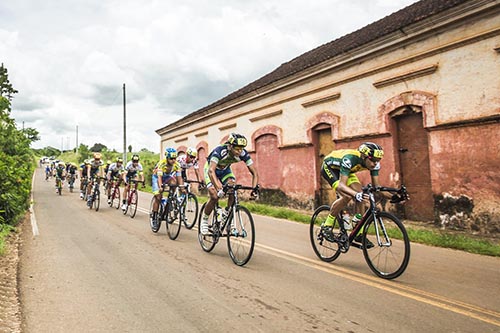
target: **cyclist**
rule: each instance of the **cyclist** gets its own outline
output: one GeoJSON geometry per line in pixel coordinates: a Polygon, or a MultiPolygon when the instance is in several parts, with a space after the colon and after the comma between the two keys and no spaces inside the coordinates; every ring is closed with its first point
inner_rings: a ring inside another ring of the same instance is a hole
{"type": "Polygon", "coordinates": [[[46,177],[45,179],[47,182],[49,178],[52,174],[52,173],[50,165],[51,164],[47,164],[45,168],[45,173],[46,177]]]}
{"type": "Polygon", "coordinates": [[[74,163],[69,163],[67,167],[68,181],[68,186],[71,186],[71,182],[75,183],[74,182],[77,177],[76,173],[78,169],[77,165],[74,163]]]}
{"type": "MultiPolygon", "coordinates": [[[[177,158],[177,152],[175,148],[166,147],[165,152],[165,158],[159,161],[154,168],[152,178],[152,188],[155,199],[153,203],[152,214],[151,218],[156,225],[158,215],[157,217],[160,202],[162,197],[163,188],[163,184],[176,185],[174,184],[183,185],[184,183],[182,176],[182,170],[177,158]]],[[[181,190],[184,194],[185,189],[181,187],[181,190]]]]}
{"type": "MultiPolygon", "coordinates": [[[[356,149],[335,150],[325,157],[321,169],[321,175],[327,181],[337,193],[338,197],[331,206],[330,213],[327,218],[322,227],[325,237],[333,243],[334,239],[332,228],[336,221],[336,217],[347,204],[354,198],[356,202],[355,212],[361,213],[362,207],[362,203],[368,203],[369,198],[367,194],[363,194],[361,184],[356,175],[357,171],[370,170],[372,185],[380,187],[378,178],[380,167],[380,161],[383,156],[383,148],[377,144],[370,142],[364,142],[356,149]]],[[[391,194],[384,192],[380,192],[388,198],[392,198],[391,194]]],[[[362,234],[359,234],[354,241],[360,242],[362,234]]],[[[368,247],[373,247],[373,244],[367,244],[368,247]]]]}
{"type": "Polygon", "coordinates": [[[118,157],[115,162],[116,163],[111,163],[106,174],[106,177],[108,181],[106,191],[107,189],[108,204],[112,203],[111,202],[111,186],[112,180],[116,180],[117,182],[116,186],[118,186],[119,188],[122,179],[121,176],[122,172],[124,171],[123,160],[122,158],[118,157]]]}
{"type": "Polygon", "coordinates": [[[101,159],[102,155],[98,152],[93,153],[93,158],[86,167],[87,174],[87,178],[89,182],[87,188],[87,196],[88,198],[87,205],[91,206],[91,191],[95,181],[99,184],[101,178],[98,178],[103,176],[102,169],[103,163],[101,159]]]}
{"type": "Polygon", "coordinates": [[[187,180],[187,170],[192,167],[193,167],[197,180],[199,183],[199,189],[203,187],[204,184],[201,179],[199,172],[199,167],[197,157],[197,152],[195,148],[189,147],[184,155],[177,156],[177,161],[180,165],[181,169],[182,177],[185,183],[187,180]]]}
{"type": "Polygon", "coordinates": [[[132,179],[136,179],[139,175],[142,181],[144,181],[143,168],[139,161],[140,159],[138,155],[134,154],[132,157],[131,161],[128,162],[123,171],[122,176],[125,186],[123,194],[122,209],[124,212],[127,208],[127,194],[129,190],[130,186],[129,181],[132,179]]]}
{"type": "MultiPolygon", "coordinates": [[[[259,192],[258,178],[258,174],[249,153],[244,149],[247,145],[247,140],[242,134],[231,133],[228,138],[227,142],[216,147],[210,154],[204,167],[204,174],[209,194],[209,199],[202,214],[202,218],[200,226],[200,232],[203,236],[209,234],[208,218],[215,206],[218,199],[224,196],[223,186],[227,184],[236,184],[236,178],[231,169],[231,164],[238,162],[243,161],[252,175],[252,187],[254,188],[251,193],[252,197],[257,197],[259,192]]],[[[230,194],[228,200],[228,204],[226,208],[231,206],[234,199],[234,195],[230,194]]],[[[227,209],[224,213],[224,218],[228,214],[227,209]]],[[[232,225],[231,232],[236,231],[232,225]]]]}
{"type": "Polygon", "coordinates": [[[56,193],[58,193],[57,186],[58,180],[62,181],[61,182],[61,187],[66,175],[66,166],[64,162],[60,161],[59,161],[56,166],[55,170],[54,171],[55,177],[55,181],[56,193]]]}
{"type": "Polygon", "coordinates": [[[83,199],[84,197],[84,184],[87,180],[87,165],[89,165],[89,161],[87,160],[83,160],[85,161],[81,164],[80,165],[80,171],[79,169],[80,177],[80,198],[83,199]]]}

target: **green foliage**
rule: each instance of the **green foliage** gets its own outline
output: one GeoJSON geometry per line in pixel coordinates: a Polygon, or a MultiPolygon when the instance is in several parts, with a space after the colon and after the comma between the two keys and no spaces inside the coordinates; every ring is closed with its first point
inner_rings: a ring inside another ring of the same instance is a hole
{"type": "Polygon", "coordinates": [[[107,151],[107,147],[103,144],[99,143],[95,143],[97,144],[94,144],[94,146],[90,148],[90,151],[93,152],[100,152],[107,151]]]}
{"type": "Polygon", "coordinates": [[[28,201],[31,188],[31,181],[33,172],[35,165],[33,152],[30,148],[31,142],[38,139],[38,131],[31,129],[18,130],[14,120],[10,116],[11,107],[10,102],[13,94],[17,93],[10,84],[7,77],[7,71],[2,65],[0,68],[0,171],[0,223],[3,224],[15,225],[20,217],[28,208],[28,201]]]}

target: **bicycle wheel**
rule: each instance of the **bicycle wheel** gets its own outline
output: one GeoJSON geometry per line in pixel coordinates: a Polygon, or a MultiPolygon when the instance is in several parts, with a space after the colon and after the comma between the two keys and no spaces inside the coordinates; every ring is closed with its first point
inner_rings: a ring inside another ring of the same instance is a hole
{"type": "Polygon", "coordinates": [[[119,209],[120,208],[121,200],[121,192],[118,186],[117,185],[114,189],[112,196],[112,206],[116,207],[115,208],[115,209],[119,209]]]}
{"type": "Polygon", "coordinates": [[[196,223],[196,220],[198,216],[198,207],[199,209],[197,197],[193,193],[189,193],[186,201],[183,207],[184,223],[186,228],[188,229],[192,229],[196,223]]]}
{"type": "MultiPolygon", "coordinates": [[[[209,252],[213,250],[218,241],[218,236],[214,235],[211,233],[208,235],[202,235],[200,231],[201,230],[200,226],[204,210],[206,203],[201,206],[199,217],[198,220],[198,239],[200,244],[202,248],[205,252],[209,252]]],[[[209,227],[210,229],[212,225],[215,217],[214,213],[215,209],[214,209],[210,215],[209,218],[209,227]]]]}
{"type": "Polygon", "coordinates": [[[137,191],[133,190],[130,195],[128,208],[128,212],[131,218],[134,218],[136,214],[138,202],[138,195],[137,191]]]}
{"type": "Polygon", "coordinates": [[[404,226],[396,216],[386,212],[378,212],[376,222],[371,215],[365,225],[362,239],[363,253],[366,261],[371,270],[378,276],[385,279],[393,279],[401,275],[407,267],[410,257],[410,243],[408,235],[404,226]]]}
{"type": "Polygon", "coordinates": [[[160,203],[159,208],[159,210],[157,214],[157,220],[155,223],[152,218],[153,212],[153,206],[155,199],[155,198],[153,195],[150,205],[149,214],[149,218],[151,230],[155,233],[156,233],[159,231],[161,224],[161,218],[163,214],[163,209],[160,203]]]}
{"type": "Polygon", "coordinates": [[[61,180],[58,180],[58,188],[57,186],[58,194],[61,195],[62,195],[62,184],[61,180]]]}
{"type": "Polygon", "coordinates": [[[100,191],[98,190],[96,190],[94,194],[94,199],[93,204],[96,212],[97,211],[99,210],[100,202],[100,191]]]}
{"type": "Polygon", "coordinates": [[[178,237],[180,230],[182,221],[180,219],[179,208],[179,204],[175,195],[167,203],[167,213],[166,215],[167,219],[166,226],[168,235],[170,239],[174,240],[178,237]]]}
{"type": "Polygon", "coordinates": [[[242,206],[237,206],[235,216],[229,216],[228,222],[231,228],[234,226],[238,234],[228,233],[227,241],[229,254],[232,260],[236,265],[241,266],[245,265],[250,259],[253,253],[255,241],[255,231],[253,218],[249,210],[242,206]]]}
{"type": "Polygon", "coordinates": [[[124,215],[126,215],[128,211],[129,205],[130,191],[127,191],[126,197],[123,198],[127,201],[126,202],[125,209],[123,210],[122,211],[124,215]]]}
{"type": "MultiPolygon", "coordinates": [[[[311,218],[310,227],[310,238],[311,244],[315,253],[321,261],[329,262],[333,261],[338,258],[341,252],[340,249],[339,244],[335,242],[331,242],[326,239],[321,229],[322,224],[325,222],[330,212],[330,207],[325,205],[324,205],[317,208],[313,214],[311,218]]],[[[339,224],[337,220],[335,220],[332,230],[333,235],[336,236],[340,234],[340,229],[339,224]]]]}

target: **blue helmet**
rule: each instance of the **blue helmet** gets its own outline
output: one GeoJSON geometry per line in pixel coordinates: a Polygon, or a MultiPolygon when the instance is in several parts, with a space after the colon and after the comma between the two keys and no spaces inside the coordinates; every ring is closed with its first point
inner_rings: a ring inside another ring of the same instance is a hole
{"type": "Polygon", "coordinates": [[[165,150],[165,158],[170,159],[178,158],[177,157],[177,152],[175,148],[167,147],[165,150]]]}

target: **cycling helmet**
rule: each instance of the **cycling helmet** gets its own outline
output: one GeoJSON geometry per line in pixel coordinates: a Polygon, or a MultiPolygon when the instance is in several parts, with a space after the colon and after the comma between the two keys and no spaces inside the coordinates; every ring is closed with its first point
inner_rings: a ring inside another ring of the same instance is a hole
{"type": "Polygon", "coordinates": [[[101,159],[102,156],[101,153],[97,152],[96,151],[93,155],[94,159],[101,159]]]}
{"type": "Polygon", "coordinates": [[[58,164],[58,166],[63,167],[65,167],[65,163],[63,161],[59,161],[58,164]]]}
{"type": "Polygon", "coordinates": [[[132,161],[134,162],[138,162],[140,158],[139,157],[137,154],[134,154],[132,157],[132,161]]]}
{"type": "Polygon", "coordinates": [[[195,148],[189,147],[186,152],[186,154],[194,158],[198,157],[197,156],[197,152],[195,148]]]}
{"type": "Polygon", "coordinates": [[[370,142],[364,142],[359,146],[358,151],[367,156],[371,158],[376,158],[381,159],[383,156],[383,151],[382,147],[374,143],[370,142]]]}
{"type": "Polygon", "coordinates": [[[108,165],[112,163],[112,161],[111,160],[107,160],[106,164],[108,164],[108,165]]]}
{"type": "Polygon", "coordinates": [[[123,163],[123,159],[119,157],[116,159],[116,163],[123,163]]]}
{"type": "Polygon", "coordinates": [[[228,138],[228,143],[232,145],[232,146],[243,147],[243,148],[247,146],[247,139],[242,135],[234,133],[231,133],[228,138]]]}
{"type": "Polygon", "coordinates": [[[165,158],[168,159],[172,159],[177,158],[177,153],[176,149],[169,147],[168,146],[165,150],[165,158]]]}

